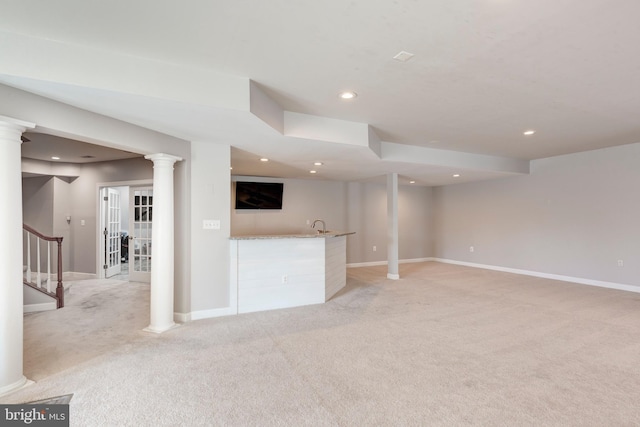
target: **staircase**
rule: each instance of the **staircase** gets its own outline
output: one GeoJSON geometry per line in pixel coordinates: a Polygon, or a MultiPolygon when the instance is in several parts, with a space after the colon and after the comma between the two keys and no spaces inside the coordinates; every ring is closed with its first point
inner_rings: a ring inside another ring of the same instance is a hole
{"type": "Polygon", "coordinates": [[[38,311],[64,307],[64,288],[62,280],[62,237],[54,237],[46,236],[27,225],[23,223],[23,246],[24,250],[23,263],[23,280],[25,296],[31,299],[34,309],[27,309],[25,304],[25,311],[38,311]],[[52,269],[52,257],[56,266],[55,274],[52,269]],[[51,303],[55,302],[55,308],[51,303]],[[53,251],[51,246],[55,247],[53,251]]]}

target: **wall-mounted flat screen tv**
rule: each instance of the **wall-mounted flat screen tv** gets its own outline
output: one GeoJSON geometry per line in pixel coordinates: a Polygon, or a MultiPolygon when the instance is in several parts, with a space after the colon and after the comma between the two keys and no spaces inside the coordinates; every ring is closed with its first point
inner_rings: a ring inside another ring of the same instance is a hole
{"type": "Polygon", "coordinates": [[[235,209],[282,209],[283,183],[249,182],[236,181],[235,202],[235,209]]]}

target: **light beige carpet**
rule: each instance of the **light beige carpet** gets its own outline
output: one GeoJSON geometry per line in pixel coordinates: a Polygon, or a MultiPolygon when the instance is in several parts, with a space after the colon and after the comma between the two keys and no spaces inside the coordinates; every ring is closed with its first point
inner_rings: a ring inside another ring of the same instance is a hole
{"type": "Polygon", "coordinates": [[[122,282],[73,284],[66,309],[25,316],[26,375],[38,383],[1,399],[5,403],[15,403],[74,393],[71,403],[71,426],[174,426],[253,425],[257,426],[480,425],[527,425],[624,426],[640,425],[640,294],[436,263],[402,264],[400,281],[387,280],[385,267],[348,269],[348,286],[327,304],[191,322],[161,335],[140,332],[148,323],[148,286],[122,282]],[[51,344],[55,336],[63,344],[51,344]]]}

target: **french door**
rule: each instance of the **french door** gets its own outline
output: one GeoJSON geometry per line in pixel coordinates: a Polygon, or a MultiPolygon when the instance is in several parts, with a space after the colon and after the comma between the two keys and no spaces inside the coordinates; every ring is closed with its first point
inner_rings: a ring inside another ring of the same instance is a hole
{"type": "Polygon", "coordinates": [[[153,206],[153,189],[150,185],[145,187],[130,187],[130,224],[129,228],[130,232],[129,239],[129,281],[150,283],[150,278],[152,258],[152,228],[153,206]]]}
{"type": "Polygon", "coordinates": [[[102,213],[103,219],[102,223],[104,227],[102,232],[103,242],[103,268],[105,271],[105,277],[108,278],[121,273],[121,206],[120,193],[116,189],[110,188],[102,188],[102,213]]]}

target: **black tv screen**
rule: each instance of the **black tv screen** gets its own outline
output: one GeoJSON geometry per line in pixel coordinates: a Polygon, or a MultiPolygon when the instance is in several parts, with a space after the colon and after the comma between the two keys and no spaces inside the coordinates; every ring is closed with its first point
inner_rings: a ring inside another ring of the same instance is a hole
{"type": "Polygon", "coordinates": [[[246,182],[236,181],[235,202],[235,209],[282,209],[283,183],[246,182]]]}

